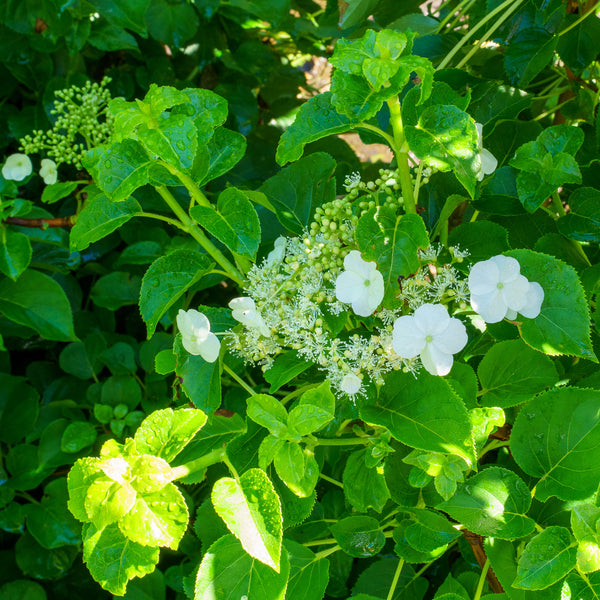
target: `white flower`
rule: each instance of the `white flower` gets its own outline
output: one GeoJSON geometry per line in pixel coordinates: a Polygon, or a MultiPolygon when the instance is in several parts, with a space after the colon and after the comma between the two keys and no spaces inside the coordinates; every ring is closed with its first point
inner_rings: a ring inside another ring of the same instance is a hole
{"type": "Polygon", "coordinates": [[[251,329],[256,329],[264,336],[268,337],[271,335],[271,331],[264,321],[261,315],[257,309],[253,299],[249,297],[239,297],[229,301],[229,306],[232,310],[232,317],[246,326],[251,329]]]}
{"type": "Polygon", "coordinates": [[[399,356],[409,359],[419,355],[426,370],[433,375],[445,375],[450,372],[453,362],[453,355],[463,349],[468,340],[465,326],[461,321],[455,318],[451,318],[445,306],[440,304],[423,304],[410,316],[401,316],[395,321],[392,336],[392,347],[399,356]]]}
{"type": "Polygon", "coordinates": [[[478,181],[482,181],[485,175],[493,173],[497,167],[498,163],[496,159],[491,152],[483,148],[483,143],[482,132],[483,126],[479,123],[475,123],[478,135],[478,147],[479,171],[477,177],[478,181]]]}
{"type": "Polygon", "coordinates": [[[43,179],[46,185],[51,185],[57,182],[57,166],[55,162],[50,159],[42,159],[39,174],[43,179]]]}
{"type": "Polygon", "coordinates": [[[539,314],[544,295],[542,287],[537,283],[528,281],[520,272],[520,265],[515,258],[498,255],[487,260],[476,263],[471,269],[468,280],[469,289],[471,293],[471,307],[488,323],[494,323],[499,322],[505,318],[514,319],[519,313],[528,318],[535,318],[539,314]]]}
{"type": "Polygon", "coordinates": [[[182,343],[185,349],[192,355],[199,355],[206,361],[211,363],[216,361],[219,355],[220,347],[220,342],[214,333],[210,332],[210,323],[207,317],[202,313],[194,309],[186,311],[180,309],[176,319],[179,330],[182,336],[182,343]]]}
{"type": "Polygon", "coordinates": [[[23,180],[32,173],[32,162],[26,154],[16,153],[8,157],[2,169],[2,176],[7,180],[21,181],[23,180]]]}
{"type": "Polygon", "coordinates": [[[354,373],[349,373],[344,376],[340,384],[340,389],[349,395],[354,395],[360,390],[362,382],[360,378],[354,373]]]}
{"type": "Polygon", "coordinates": [[[281,263],[284,259],[287,245],[287,239],[283,236],[279,236],[274,243],[274,249],[268,254],[267,259],[267,264],[272,265],[277,265],[281,263]]]}
{"type": "Polygon", "coordinates": [[[352,251],[344,258],[344,271],[337,277],[335,285],[335,293],[338,300],[345,303],[350,303],[355,314],[365,317],[370,316],[380,304],[384,295],[384,282],[382,274],[378,271],[376,263],[364,261],[358,251],[352,251]]]}

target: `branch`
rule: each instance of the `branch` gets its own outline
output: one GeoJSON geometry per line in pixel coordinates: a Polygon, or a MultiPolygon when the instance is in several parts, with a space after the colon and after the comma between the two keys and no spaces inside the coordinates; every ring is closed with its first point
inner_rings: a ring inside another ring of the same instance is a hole
{"type": "Polygon", "coordinates": [[[65,217],[47,218],[31,218],[9,217],[2,221],[3,224],[7,224],[16,225],[24,227],[37,228],[43,229],[60,227],[69,228],[73,226],[75,222],[75,215],[65,217]]]}
{"type": "MultiPolygon", "coordinates": [[[[465,529],[461,532],[469,544],[479,565],[482,570],[486,563],[487,559],[483,546],[483,537],[465,529]]],[[[493,593],[497,594],[504,593],[504,591],[491,566],[486,573],[486,579],[493,593]]]]}

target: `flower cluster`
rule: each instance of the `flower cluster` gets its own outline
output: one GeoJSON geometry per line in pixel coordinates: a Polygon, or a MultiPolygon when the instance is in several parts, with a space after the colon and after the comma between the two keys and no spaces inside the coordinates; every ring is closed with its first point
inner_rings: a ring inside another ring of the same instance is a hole
{"type": "MultiPolygon", "coordinates": [[[[26,154],[16,153],[9,156],[6,160],[2,168],[2,176],[7,180],[22,181],[33,172],[33,166],[30,158],[26,154]]],[[[58,176],[56,163],[49,159],[42,159],[39,173],[46,185],[50,185],[56,183],[58,176]]]]}
{"type": "Polygon", "coordinates": [[[111,98],[111,94],[107,88],[110,78],[106,77],[99,83],[89,81],[82,87],[75,86],[55,92],[56,100],[51,114],[57,116],[51,131],[35,130],[32,135],[26,135],[20,140],[21,150],[26,154],[41,153],[54,159],[57,164],[66,163],[81,168],[81,160],[83,153],[92,148],[107,142],[112,134],[113,126],[113,118],[106,111],[107,105],[111,98]]]}

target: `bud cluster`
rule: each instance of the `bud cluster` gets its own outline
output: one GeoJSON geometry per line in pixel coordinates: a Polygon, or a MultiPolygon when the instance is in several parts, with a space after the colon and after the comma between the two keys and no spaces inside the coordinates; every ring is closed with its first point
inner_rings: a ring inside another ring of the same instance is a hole
{"type": "Polygon", "coordinates": [[[81,169],[81,158],[86,151],[107,142],[112,135],[114,118],[107,112],[107,105],[111,98],[110,91],[106,88],[111,79],[105,76],[100,83],[87,81],[82,87],[74,86],[55,92],[56,99],[51,114],[57,117],[52,129],[47,131],[36,130],[30,135],[23,136],[20,141],[20,150],[26,154],[40,153],[52,158],[58,164],[67,163],[81,169]]]}

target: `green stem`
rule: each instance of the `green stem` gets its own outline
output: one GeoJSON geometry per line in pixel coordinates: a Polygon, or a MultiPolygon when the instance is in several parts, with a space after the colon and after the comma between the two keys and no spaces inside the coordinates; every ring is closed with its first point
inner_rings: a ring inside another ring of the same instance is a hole
{"type": "Polygon", "coordinates": [[[142,211],[134,214],[133,217],[142,217],[154,219],[162,221],[169,224],[182,230],[187,231],[185,227],[181,222],[171,218],[161,215],[154,213],[150,213],[142,211]]]}
{"type": "Polygon", "coordinates": [[[418,205],[418,198],[420,189],[421,181],[423,166],[423,161],[420,161],[418,165],[417,173],[413,192],[415,205],[418,205]]]}
{"type": "Polygon", "coordinates": [[[495,24],[488,30],[486,32],[477,43],[456,66],[456,68],[462,68],[480,48],[484,42],[486,42],[493,34],[518,7],[521,2],[517,2],[513,7],[509,8],[495,24]]]}
{"type": "Polygon", "coordinates": [[[474,600],[480,600],[483,589],[486,579],[487,573],[490,566],[490,562],[487,558],[483,567],[477,586],[473,599],[474,600]]]}
{"type": "Polygon", "coordinates": [[[595,9],[600,6],[600,2],[595,2],[597,3],[584,14],[570,25],[560,32],[558,34],[559,37],[563,35],[575,27],[590,15],[595,14],[595,9]]]}
{"type": "Polygon", "coordinates": [[[310,541],[302,544],[306,547],[310,547],[314,546],[323,545],[335,544],[338,542],[333,538],[329,538],[327,539],[310,541]]]}
{"type": "Polygon", "coordinates": [[[192,473],[205,469],[210,466],[219,462],[224,462],[227,457],[226,456],[224,448],[218,448],[199,458],[172,469],[175,479],[180,479],[185,477],[192,473]]]}
{"type": "Polygon", "coordinates": [[[379,128],[375,126],[371,125],[367,123],[362,123],[356,126],[357,128],[361,128],[375,133],[383,138],[391,148],[394,152],[395,148],[395,142],[393,138],[388,134],[379,128]]]}
{"type": "Polygon", "coordinates": [[[256,395],[256,392],[242,379],[229,367],[223,362],[223,370],[229,374],[242,388],[248,392],[251,396],[256,395]]]}
{"type": "Polygon", "coordinates": [[[403,568],[404,563],[404,559],[400,559],[394,575],[390,589],[387,596],[387,600],[392,600],[403,568]]]}
{"type": "Polygon", "coordinates": [[[447,23],[453,18],[456,13],[460,13],[456,16],[460,16],[460,14],[465,5],[470,4],[474,0],[461,0],[458,6],[453,11],[449,11],[448,15],[441,21],[436,33],[440,33],[447,23]]]}
{"type": "Polygon", "coordinates": [[[236,268],[214,245],[186,213],[173,196],[165,186],[156,186],[157,191],[181,222],[184,230],[190,234],[200,245],[227,273],[229,277],[241,287],[244,285],[244,280],[241,274],[236,268]]]}
{"type": "MultiPolygon", "coordinates": [[[[462,38],[451,50],[437,67],[438,70],[446,67],[458,52],[475,34],[478,31],[489,21],[493,19],[513,2],[517,6],[523,3],[524,0],[506,0],[487,15],[462,38]]],[[[500,17],[499,21],[500,23],[504,21],[506,17],[500,17]]]]}
{"type": "Polygon", "coordinates": [[[191,198],[200,205],[214,209],[213,205],[212,205],[191,177],[185,173],[180,171],[165,161],[159,161],[159,163],[168,170],[173,175],[177,177],[186,188],[190,194],[191,198]]]}
{"type": "Polygon", "coordinates": [[[340,482],[323,474],[324,473],[320,473],[319,476],[320,478],[333,484],[341,488],[342,490],[345,486],[340,482]]]}
{"type": "Polygon", "coordinates": [[[536,121],[537,121],[542,119],[556,112],[562,108],[565,105],[573,100],[573,98],[570,98],[565,101],[546,111],[545,112],[538,115],[531,120],[536,121]]]}
{"type": "Polygon", "coordinates": [[[330,446],[353,445],[360,445],[358,444],[366,445],[370,442],[368,438],[339,438],[335,439],[327,438],[317,438],[312,435],[307,438],[308,443],[312,446],[322,445],[323,446],[330,446]]]}
{"type": "Polygon", "coordinates": [[[315,554],[315,560],[319,560],[328,556],[336,552],[342,548],[337,544],[331,548],[321,551],[315,554]]]}
{"type": "Polygon", "coordinates": [[[565,216],[566,212],[557,191],[552,192],[552,204],[556,211],[560,216],[565,216]]]}
{"type": "Polygon", "coordinates": [[[284,405],[296,397],[302,395],[306,391],[313,388],[318,387],[321,383],[312,383],[303,386],[285,395],[280,401],[282,405],[284,405]]]}
{"type": "Polygon", "coordinates": [[[394,147],[404,202],[404,209],[406,214],[417,214],[413,192],[413,188],[408,159],[408,146],[404,134],[400,105],[397,97],[387,101],[390,112],[390,122],[392,126],[394,141],[394,147]]]}
{"type": "Polygon", "coordinates": [[[486,454],[490,451],[502,447],[509,446],[510,442],[507,440],[499,440],[493,439],[483,448],[479,454],[479,461],[486,454]]]}

